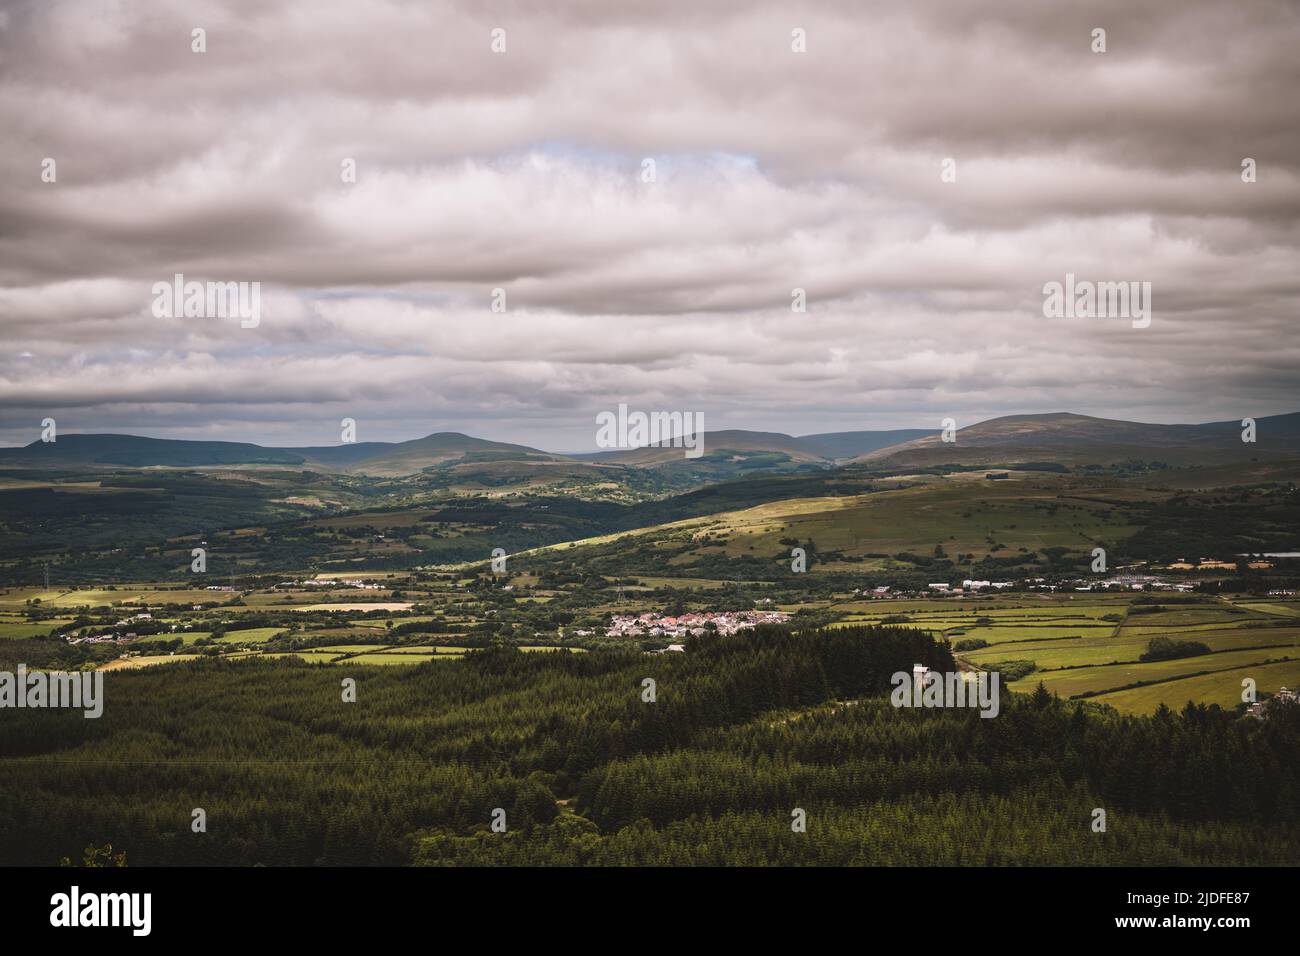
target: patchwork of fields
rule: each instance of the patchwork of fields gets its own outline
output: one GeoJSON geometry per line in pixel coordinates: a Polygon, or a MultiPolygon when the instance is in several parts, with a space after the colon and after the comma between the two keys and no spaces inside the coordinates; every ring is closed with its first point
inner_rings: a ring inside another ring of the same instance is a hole
{"type": "MultiPolygon", "coordinates": [[[[410,665],[433,661],[459,660],[472,648],[448,645],[428,646],[339,645],[288,652],[262,652],[254,650],[239,651],[224,656],[224,659],[240,660],[253,658],[264,659],[296,658],[308,663],[329,664],[410,665]]],[[[142,667],[197,659],[201,655],[178,653],[164,656],[143,656],[116,660],[102,666],[102,670],[142,667]]],[[[583,653],[582,648],[559,648],[547,646],[523,646],[518,649],[524,652],[560,652],[583,653]]]]}
{"type": "Polygon", "coordinates": [[[1029,671],[1006,685],[1014,691],[1030,692],[1040,683],[1063,698],[1086,698],[1131,713],[1150,713],[1162,704],[1176,710],[1190,701],[1232,707],[1242,701],[1243,679],[1254,680],[1257,694],[1300,685],[1300,603],[1246,598],[1238,602],[1208,599],[1192,603],[1146,595],[1139,600],[1127,595],[1057,595],[1044,599],[1010,595],[985,602],[957,601],[875,601],[836,605],[832,609],[844,613],[840,627],[856,623],[902,623],[944,636],[953,643],[959,663],[972,669],[1002,669],[1011,661],[1008,677],[1029,671]],[[1166,660],[1140,660],[1154,638],[1198,642],[1209,652],[1166,660]]]}
{"type": "MultiPolygon", "coordinates": [[[[894,624],[917,628],[950,640],[959,665],[968,670],[1000,670],[1009,689],[1028,694],[1040,684],[1064,699],[1090,699],[1129,713],[1149,713],[1163,704],[1177,710],[1190,701],[1234,707],[1242,702],[1243,681],[1252,681],[1259,695],[1300,684],[1300,602],[1243,596],[1235,600],[1198,595],[1099,592],[869,600],[842,593],[771,605],[787,612],[812,612],[835,628],[867,624],[894,624]],[[1176,653],[1149,660],[1152,640],[1180,642],[1176,653]]],[[[70,625],[94,632],[105,624],[75,624],[79,615],[133,623],[141,609],[151,609],[154,629],[141,637],[138,651],[130,643],[105,649],[92,665],[109,669],[136,668],[218,654],[228,660],[287,657],[324,665],[398,665],[457,660],[486,642],[470,633],[509,609],[509,604],[488,604],[455,581],[423,587],[417,595],[381,588],[359,597],[354,588],[270,589],[231,592],[198,590],[179,582],[48,591],[38,588],[0,589],[0,642],[39,640],[70,625]],[[168,648],[146,642],[170,639],[168,648]]],[[[604,630],[596,615],[658,606],[649,590],[678,580],[658,577],[628,585],[627,601],[589,603],[587,623],[569,629],[598,639],[556,640],[573,652],[598,646],[604,630]]],[[[693,578],[678,583],[704,609],[715,600],[708,592],[725,582],[693,578]]],[[[550,633],[517,630],[510,642],[524,651],[555,650],[544,644],[550,633]]],[[[527,584],[530,593],[507,599],[522,607],[539,607],[557,594],[527,584]]]]}

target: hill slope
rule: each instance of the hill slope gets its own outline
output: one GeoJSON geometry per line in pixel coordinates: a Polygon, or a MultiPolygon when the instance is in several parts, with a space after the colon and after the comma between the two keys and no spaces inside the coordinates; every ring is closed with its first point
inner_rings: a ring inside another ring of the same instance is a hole
{"type": "MultiPolygon", "coordinates": [[[[728,457],[737,453],[774,453],[788,456],[791,460],[803,462],[822,462],[826,460],[824,456],[798,439],[786,434],[743,430],[705,431],[702,437],[703,454],[699,457],[728,457]]],[[[654,467],[676,463],[684,460],[686,449],[668,443],[629,449],[619,449],[579,456],[590,460],[641,467],[654,467]]]]}
{"type": "Polygon", "coordinates": [[[860,431],[825,433],[801,436],[797,440],[806,448],[830,460],[848,460],[884,448],[897,445],[935,434],[935,429],[897,429],[881,431],[860,431]]]}
{"type": "Polygon", "coordinates": [[[281,449],[287,452],[297,453],[315,463],[352,472],[380,476],[398,476],[412,474],[434,467],[467,460],[488,461],[533,461],[541,464],[562,458],[526,446],[490,441],[454,432],[443,432],[400,443],[367,443],[365,454],[359,451],[363,446],[353,445],[319,448],[281,449]]]}
{"type": "Polygon", "coordinates": [[[69,434],[59,436],[52,442],[36,441],[22,448],[0,449],[0,466],[32,467],[111,466],[146,467],[152,466],[183,467],[252,464],[301,465],[305,458],[288,450],[269,448],[250,443],[162,439],[113,434],[69,434]]]}
{"type": "Polygon", "coordinates": [[[858,461],[888,464],[892,467],[923,466],[946,463],[1003,465],[1046,460],[1066,464],[1109,464],[1129,460],[1159,460],[1174,464],[1223,464],[1263,457],[1284,458],[1300,455],[1300,413],[1258,418],[1255,443],[1242,442],[1240,422],[1216,422],[1197,425],[1164,425],[1105,419],[1067,413],[1005,416],[958,429],[955,442],[946,443],[936,434],[864,454],[858,461]]]}
{"type": "Polygon", "coordinates": [[[954,443],[943,443],[938,433],[921,429],[824,433],[798,437],[772,432],[725,430],[705,432],[701,457],[687,459],[684,448],[661,445],[577,455],[553,454],[527,446],[481,439],[456,432],[443,432],[404,442],[372,442],[316,447],[268,447],[242,442],[175,440],[113,434],[67,434],[50,443],[37,441],[21,448],[0,449],[0,468],[275,466],[388,477],[413,475],[432,469],[459,469],[505,481],[566,475],[616,479],[622,469],[649,470],[678,487],[764,473],[817,471],[850,461],[899,468],[954,464],[1003,466],[1044,460],[1072,466],[1155,460],[1175,466],[1221,467],[1300,458],[1300,413],[1259,417],[1255,443],[1242,443],[1240,421],[1224,421],[1193,425],[1162,425],[1057,413],[1000,417],[959,429],[954,443]]]}

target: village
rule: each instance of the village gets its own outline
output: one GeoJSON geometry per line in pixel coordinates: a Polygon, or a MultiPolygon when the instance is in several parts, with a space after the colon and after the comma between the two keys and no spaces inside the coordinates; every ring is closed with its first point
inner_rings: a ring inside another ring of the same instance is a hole
{"type": "Polygon", "coordinates": [[[695,612],[672,616],[662,616],[651,613],[636,615],[614,615],[605,636],[612,637],[668,636],[679,637],[702,634],[709,630],[714,630],[721,635],[729,635],[764,624],[780,624],[789,621],[791,615],[783,611],[754,611],[732,612],[695,612]]]}

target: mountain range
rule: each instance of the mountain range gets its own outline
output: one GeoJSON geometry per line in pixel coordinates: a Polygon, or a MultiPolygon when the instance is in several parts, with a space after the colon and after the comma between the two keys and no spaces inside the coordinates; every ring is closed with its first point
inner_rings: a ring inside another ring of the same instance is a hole
{"type": "Polygon", "coordinates": [[[446,470],[595,475],[615,467],[722,474],[823,468],[847,464],[905,468],[944,464],[1009,465],[1037,462],[1080,464],[1156,459],[1175,465],[1230,463],[1239,460],[1289,458],[1300,455],[1300,416],[1299,412],[1258,418],[1255,443],[1243,442],[1241,421],[1162,425],[1091,417],[1068,413],[1005,416],[960,428],[950,443],[935,428],[840,432],[795,436],[772,432],[723,430],[705,433],[703,457],[688,460],[680,447],[658,446],[564,455],[516,444],[490,441],[455,432],[441,432],[403,442],[370,442],[308,447],[269,447],[243,442],[181,440],[110,434],[64,434],[55,440],[0,450],[0,468],[175,468],[261,466],[392,477],[446,470]]]}

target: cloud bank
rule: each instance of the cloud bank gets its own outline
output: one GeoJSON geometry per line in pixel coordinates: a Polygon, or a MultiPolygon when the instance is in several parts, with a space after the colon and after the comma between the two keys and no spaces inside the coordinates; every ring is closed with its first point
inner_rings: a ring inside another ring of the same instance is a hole
{"type": "Polygon", "coordinates": [[[341,417],[357,419],[359,440],[404,439],[444,428],[566,451],[594,448],[595,413],[618,406],[704,411],[711,425],[802,432],[969,423],[998,414],[1063,410],[1149,421],[1202,421],[1300,409],[1300,58],[1300,9],[1290,2],[955,2],[778,4],[718,2],[453,3],[45,0],[5,4],[0,23],[0,313],[0,441],[31,442],[47,415],[65,432],[113,431],[298,445],[336,443],[341,417]],[[1144,330],[1113,319],[1044,319],[1042,286],[1069,273],[1092,280],[1152,282],[1155,320],[1144,330]],[[178,272],[193,280],[261,282],[263,319],[251,330],[225,318],[155,318],[150,288],[178,272]],[[805,290],[807,312],[791,311],[794,288],[805,290]],[[1256,161],[1256,182],[1242,182],[1243,159],[1256,161]],[[493,289],[505,290],[507,311],[492,312],[493,289]],[[206,52],[192,52],[193,29],[205,30],[206,52]],[[505,53],[492,51],[492,30],[505,30],[505,53]],[[1106,52],[1092,51],[1097,27],[1106,30],[1106,52]]]}

